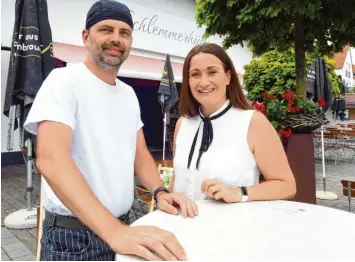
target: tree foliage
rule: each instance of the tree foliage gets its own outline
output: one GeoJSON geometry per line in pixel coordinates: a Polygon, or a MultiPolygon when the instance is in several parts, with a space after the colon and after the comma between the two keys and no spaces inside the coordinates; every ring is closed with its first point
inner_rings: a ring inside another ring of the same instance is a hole
{"type": "MultiPolygon", "coordinates": [[[[296,88],[296,79],[295,66],[294,51],[290,50],[283,52],[279,52],[275,50],[264,53],[257,59],[253,59],[250,64],[245,66],[244,82],[246,90],[248,91],[248,100],[256,101],[262,92],[267,92],[273,95],[280,95],[284,92],[290,91],[295,92],[296,88]]],[[[328,77],[334,98],[340,96],[340,91],[339,87],[340,81],[335,72],[335,60],[325,59],[328,73],[328,77]]],[[[306,55],[306,64],[308,69],[314,60],[315,55],[306,55]]]]}
{"type": "Polygon", "coordinates": [[[295,34],[295,20],[297,15],[302,16],[305,36],[305,45],[306,51],[311,52],[316,45],[321,54],[332,54],[330,53],[341,51],[346,44],[350,43],[355,44],[355,1],[351,0],[275,0],[271,1],[263,0],[197,0],[197,9],[196,18],[199,26],[206,26],[205,36],[207,37],[215,34],[226,37],[222,45],[227,48],[234,44],[243,44],[247,41],[249,45],[255,54],[259,55],[276,47],[280,50],[286,50],[294,46],[295,34]]]}
{"type": "Polygon", "coordinates": [[[218,35],[224,38],[223,45],[226,49],[235,44],[247,45],[257,56],[276,48],[282,52],[294,47],[295,53],[297,95],[305,97],[306,69],[305,53],[313,52],[316,47],[319,56],[329,55],[342,50],[345,45],[350,44],[355,45],[355,0],[349,0],[228,0],[197,0],[196,20],[198,25],[206,27],[204,37],[218,35]]]}

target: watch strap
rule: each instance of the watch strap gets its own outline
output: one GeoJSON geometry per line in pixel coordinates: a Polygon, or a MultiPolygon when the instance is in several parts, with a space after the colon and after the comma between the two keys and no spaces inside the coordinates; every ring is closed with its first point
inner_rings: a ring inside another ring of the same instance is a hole
{"type": "Polygon", "coordinates": [[[248,192],[246,187],[244,186],[241,187],[242,198],[240,202],[247,202],[248,200],[248,192]]]}
{"type": "Polygon", "coordinates": [[[158,188],[154,191],[153,197],[156,202],[158,202],[157,199],[158,192],[159,193],[165,191],[165,192],[170,193],[170,191],[164,186],[162,186],[158,188]]]}

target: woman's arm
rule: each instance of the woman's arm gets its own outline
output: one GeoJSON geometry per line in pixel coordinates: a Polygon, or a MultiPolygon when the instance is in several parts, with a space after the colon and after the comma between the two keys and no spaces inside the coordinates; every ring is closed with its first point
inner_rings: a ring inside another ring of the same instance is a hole
{"type": "Polygon", "coordinates": [[[249,201],[262,200],[271,200],[288,199],[293,198],[296,193],[296,185],[294,177],[290,167],[281,141],[275,129],[265,116],[256,110],[252,117],[247,137],[250,150],[254,155],[258,166],[267,182],[258,184],[248,187],[248,197],[249,201]]]}
{"type": "MultiPolygon", "coordinates": [[[[176,140],[181,124],[181,123],[183,119],[183,117],[180,117],[177,122],[175,126],[174,136],[173,147],[173,157],[175,157],[176,144],[176,140]]],[[[170,192],[173,192],[174,190],[174,176],[173,176],[170,183],[169,188],[170,192]]]]}

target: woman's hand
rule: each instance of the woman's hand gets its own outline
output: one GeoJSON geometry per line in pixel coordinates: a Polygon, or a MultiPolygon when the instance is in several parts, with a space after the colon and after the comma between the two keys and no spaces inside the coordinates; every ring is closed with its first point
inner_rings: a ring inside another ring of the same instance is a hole
{"type": "Polygon", "coordinates": [[[207,193],[208,197],[211,198],[218,200],[222,200],[228,203],[232,203],[241,201],[242,196],[240,188],[232,188],[219,180],[220,179],[207,179],[202,182],[201,189],[202,193],[207,193]]]}

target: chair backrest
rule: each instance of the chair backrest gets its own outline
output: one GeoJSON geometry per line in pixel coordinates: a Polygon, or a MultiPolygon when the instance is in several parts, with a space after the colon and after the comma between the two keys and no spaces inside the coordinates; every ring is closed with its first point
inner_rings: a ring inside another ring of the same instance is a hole
{"type": "Polygon", "coordinates": [[[342,185],[343,189],[343,194],[344,196],[348,196],[350,195],[351,197],[355,197],[355,181],[343,180],[341,180],[342,185]],[[349,191],[349,186],[350,188],[350,194],[349,191]]]}
{"type": "Polygon", "coordinates": [[[172,190],[171,185],[172,187],[173,173],[173,160],[171,159],[167,160],[164,160],[156,161],[156,163],[158,166],[158,170],[161,176],[164,186],[165,186],[171,190],[172,190]]]}
{"type": "Polygon", "coordinates": [[[346,130],[345,132],[344,130],[344,135],[355,137],[355,130],[346,130]]]}
{"type": "Polygon", "coordinates": [[[173,166],[173,160],[171,159],[167,159],[169,160],[156,160],[155,162],[157,165],[158,166],[160,165],[164,167],[168,167],[172,168],[173,166]]]}

